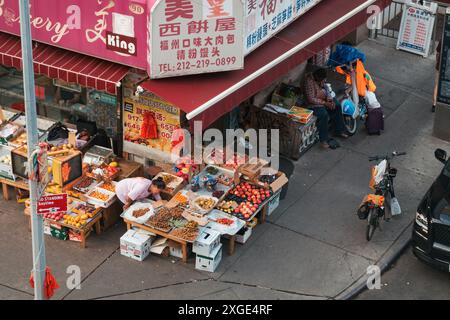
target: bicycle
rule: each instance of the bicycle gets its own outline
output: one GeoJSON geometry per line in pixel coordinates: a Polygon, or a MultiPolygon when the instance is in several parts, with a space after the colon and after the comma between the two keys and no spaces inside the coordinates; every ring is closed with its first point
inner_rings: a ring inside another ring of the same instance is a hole
{"type": "Polygon", "coordinates": [[[381,161],[380,163],[372,168],[372,177],[370,183],[370,188],[375,192],[372,194],[368,194],[364,199],[362,204],[358,210],[358,215],[360,219],[365,220],[367,219],[366,236],[367,241],[371,240],[376,229],[378,228],[381,230],[380,220],[382,217],[384,221],[390,220],[390,217],[386,218],[385,204],[388,203],[389,207],[390,215],[397,215],[401,214],[401,207],[395,195],[394,184],[394,179],[397,174],[397,169],[392,167],[391,166],[391,161],[396,157],[406,155],[406,152],[394,152],[390,155],[369,157],[369,161],[381,161]],[[390,201],[387,201],[388,197],[390,201]]]}

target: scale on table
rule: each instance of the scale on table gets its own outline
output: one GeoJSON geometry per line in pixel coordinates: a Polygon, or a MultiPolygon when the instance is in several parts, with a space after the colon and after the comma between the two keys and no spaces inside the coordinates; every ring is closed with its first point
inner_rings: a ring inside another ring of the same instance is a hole
{"type": "Polygon", "coordinates": [[[113,150],[111,149],[95,145],[88,150],[84,156],[83,160],[83,164],[84,163],[91,165],[99,166],[104,163],[109,163],[110,161],[114,156],[113,150]]]}

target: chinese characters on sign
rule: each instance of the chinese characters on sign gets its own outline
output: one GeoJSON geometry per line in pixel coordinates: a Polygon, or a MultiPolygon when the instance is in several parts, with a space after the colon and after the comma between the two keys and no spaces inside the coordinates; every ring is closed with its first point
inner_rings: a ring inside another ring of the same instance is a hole
{"type": "Polygon", "coordinates": [[[429,52],[435,19],[436,10],[438,5],[434,4],[428,3],[428,7],[417,5],[411,2],[408,2],[406,8],[403,13],[402,23],[401,24],[397,48],[402,50],[407,51],[427,57],[429,52]]]}
{"type": "Polygon", "coordinates": [[[158,78],[182,75],[232,70],[243,68],[243,27],[242,23],[244,11],[242,0],[161,0],[152,8],[151,27],[151,44],[150,61],[151,67],[150,78],[158,78]]]}
{"type": "Polygon", "coordinates": [[[297,18],[305,13],[322,0],[246,0],[245,13],[245,30],[244,45],[245,55],[246,55],[258,47],[297,18]]]}

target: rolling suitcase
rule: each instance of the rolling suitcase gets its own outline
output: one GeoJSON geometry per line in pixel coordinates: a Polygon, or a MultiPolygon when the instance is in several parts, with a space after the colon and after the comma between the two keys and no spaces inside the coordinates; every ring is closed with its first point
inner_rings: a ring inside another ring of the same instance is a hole
{"type": "Polygon", "coordinates": [[[369,135],[380,135],[382,130],[384,130],[384,116],[382,108],[380,107],[381,108],[370,109],[369,107],[368,111],[368,115],[366,121],[366,127],[369,135]]]}

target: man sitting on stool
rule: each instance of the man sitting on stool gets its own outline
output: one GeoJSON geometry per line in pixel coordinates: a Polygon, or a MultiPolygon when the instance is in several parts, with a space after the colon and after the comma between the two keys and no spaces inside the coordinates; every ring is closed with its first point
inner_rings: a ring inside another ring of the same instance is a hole
{"type": "Polygon", "coordinates": [[[341,107],[338,101],[327,96],[327,92],[325,86],[327,74],[325,69],[321,68],[307,75],[305,81],[305,86],[304,90],[308,107],[312,110],[317,118],[317,124],[321,146],[326,149],[330,148],[329,140],[330,141],[328,130],[328,124],[330,119],[334,122],[336,135],[343,138],[348,138],[348,136],[345,132],[345,126],[343,120],[341,107]]]}

